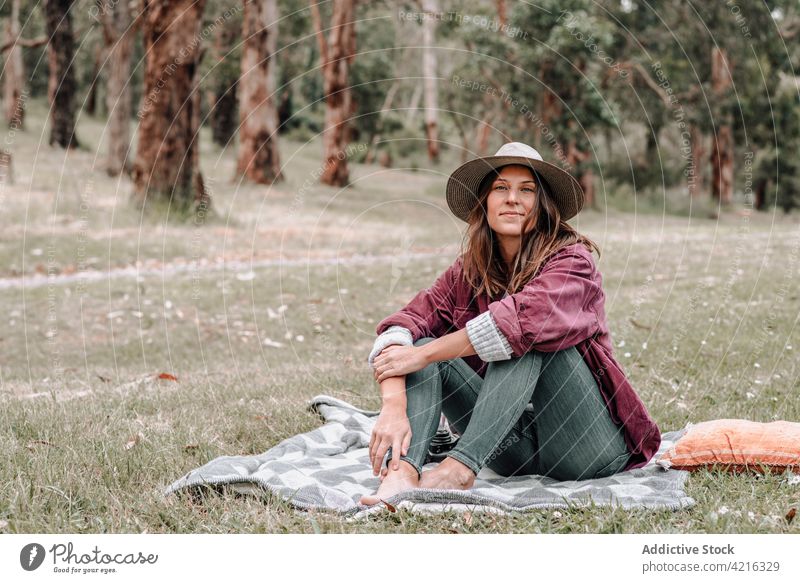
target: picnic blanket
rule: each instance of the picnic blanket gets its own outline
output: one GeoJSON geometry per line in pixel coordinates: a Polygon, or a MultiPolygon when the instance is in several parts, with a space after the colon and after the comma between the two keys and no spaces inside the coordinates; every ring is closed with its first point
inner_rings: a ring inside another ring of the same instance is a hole
{"type": "MultiPolygon", "coordinates": [[[[354,520],[387,509],[382,503],[366,506],[358,502],[362,494],[375,492],[380,479],[373,475],[368,454],[369,440],[378,412],[363,410],[333,396],[319,395],[309,401],[308,408],[319,413],[326,422],[321,427],[286,439],[262,454],[219,457],[181,477],[164,490],[165,496],[179,491],[226,485],[238,493],[262,495],[266,489],[300,510],[328,509],[354,520]]],[[[393,506],[419,512],[439,512],[449,510],[466,510],[504,513],[542,508],[568,508],[592,506],[618,506],[623,508],[680,509],[695,505],[695,500],[685,494],[683,487],[689,472],[664,468],[655,462],[687,429],[663,433],[659,451],[645,467],[619,473],[605,478],[576,481],[558,481],[552,478],[534,475],[503,477],[484,467],[470,490],[414,489],[397,494],[385,500],[393,506]]],[[[423,469],[436,466],[429,462],[423,469]]]]}

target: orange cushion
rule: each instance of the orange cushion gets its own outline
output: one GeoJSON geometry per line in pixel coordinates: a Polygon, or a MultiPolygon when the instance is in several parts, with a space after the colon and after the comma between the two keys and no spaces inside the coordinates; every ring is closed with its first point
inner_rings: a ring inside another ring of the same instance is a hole
{"type": "Polygon", "coordinates": [[[666,468],[682,469],[691,471],[706,467],[716,466],[734,472],[751,470],[761,472],[766,469],[772,472],[779,472],[792,467],[800,467],[800,423],[781,421],[763,423],[737,419],[720,419],[690,425],[687,432],[655,462],[666,468]]]}

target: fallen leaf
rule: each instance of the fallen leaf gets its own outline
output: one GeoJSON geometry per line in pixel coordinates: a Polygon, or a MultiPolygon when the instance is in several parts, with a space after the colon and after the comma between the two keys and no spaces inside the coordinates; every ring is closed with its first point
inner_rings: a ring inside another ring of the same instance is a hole
{"type": "Polygon", "coordinates": [[[170,373],[162,372],[156,377],[159,379],[172,381],[177,382],[178,378],[170,373]]]}
{"type": "Polygon", "coordinates": [[[196,444],[189,444],[183,447],[184,451],[190,452],[188,451],[193,451],[199,448],[200,447],[196,444]]]}
{"type": "Polygon", "coordinates": [[[471,512],[465,512],[463,516],[463,520],[464,522],[467,526],[471,526],[473,517],[471,512]]]}
{"type": "Polygon", "coordinates": [[[136,446],[145,436],[140,432],[133,436],[128,440],[124,446],[124,450],[129,450],[136,446]]]}
{"type": "Polygon", "coordinates": [[[796,508],[792,506],[785,516],[785,518],[787,521],[790,525],[792,521],[795,516],[796,512],[796,508]]]}
{"type": "Polygon", "coordinates": [[[111,381],[111,379],[103,376],[104,375],[97,374],[96,377],[102,381],[107,383],[111,381]]]}
{"type": "Polygon", "coordinates": [[[387,507],[387,509],[391,512],[396,512],[396,507],[382,499],[379,500],[387,507]]]}

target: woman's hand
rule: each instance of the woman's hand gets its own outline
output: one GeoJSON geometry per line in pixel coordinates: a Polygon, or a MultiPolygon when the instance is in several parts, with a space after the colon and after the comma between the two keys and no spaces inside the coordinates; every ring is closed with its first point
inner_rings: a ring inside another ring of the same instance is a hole
{"type": "Polygon", "coordinates": [[[373,361],[374,375],[377,382],[381,382],[386,378],[398,376],[403,376],[413,372],[419,371],[429,364],[423,350],[424,346],[402,345],[387,345],[373,361]]]}
{"type": "Polygon", "coordinates": [[[404,398],[401,403],[384,402],[377,420],[372,432],[369,447],[369,454],[374,474],[378,475],[383,459],[390,446],[392,447],[392,457],[391,461],[393,469],[399,469],[399,457],[408,453],[412,435],[410,425],[405,408],[404,398]]]}

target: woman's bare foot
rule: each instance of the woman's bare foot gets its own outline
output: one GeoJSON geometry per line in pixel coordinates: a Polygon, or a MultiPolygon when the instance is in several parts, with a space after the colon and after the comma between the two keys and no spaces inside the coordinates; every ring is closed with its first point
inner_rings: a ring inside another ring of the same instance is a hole
{"type": "Polygon", "coordinates": [[[454,458],[447,457],[434,468],[435,469],[423,471],[419,483],[419,488],[442,489],[461,489],[465,490],[471,488],[474,483],[476,475],[470,468],[454,458]]]}
{"type": "Polygon", "coordinates": [[[360,498],[361,504],[368,505],[372,505],[378,503],[381,499],[385,500],[399,492],[419,487],[419,479],[417,471],[412,465],[404,460],[400,460],[398,470],[389,469],[388,471],[384,468],[381,472],[381,482],[375,495],[365,495],[360,498]]]}

